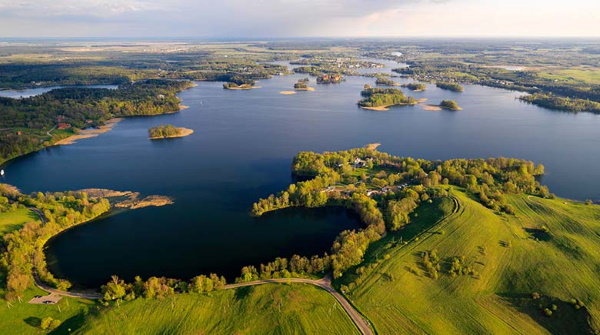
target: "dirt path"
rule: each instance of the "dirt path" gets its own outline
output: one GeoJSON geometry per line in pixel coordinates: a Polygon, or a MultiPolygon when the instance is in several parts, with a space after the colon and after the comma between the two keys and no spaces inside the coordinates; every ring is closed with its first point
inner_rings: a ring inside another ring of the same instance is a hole
{"type": "Polygon", "coordinates": [[[328,275],[320,280],[314,280],[298,278],[288,278],[270,279],[254,281],[245,283],[231,284],[224,286],[223,289],[233,289],[241,287],[252,286],[273,283],[303,283],[317,286],[323,289],[333,296],[341,305],[350,317],[362,334],[367,335],[373,335],[374,333],[370,328],[369,324],[347,300],[331,286],[331,276],[328,275]]]}

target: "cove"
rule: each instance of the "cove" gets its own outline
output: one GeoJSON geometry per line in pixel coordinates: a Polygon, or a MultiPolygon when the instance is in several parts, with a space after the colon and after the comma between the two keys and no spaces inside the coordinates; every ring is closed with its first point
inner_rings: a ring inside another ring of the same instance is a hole
{"type": "Polygon", "coordinates": [[[169,220],[170,212],[157,208],[149,208],[106,217],[65,231],[50,241],[51,251],[48,256],[48,267],[58,276],[71,279],[77,287],[94,288],[106,283],[106,279],[116,272],[123,278],[131,280],[137,275],[146,278],[153,276],[167,276],[173,278],[189,279],[199,274],[217,273],[232,281],[238,276],[242,267],[251,264],[267,263],[277,257],[290,257],[295,254],[308,255],[321,254],[330,248],[335,238],[342,230],[359,228],[360,220],[356,214],[343,207],[326,207],[322,208],[289,208],[268,213],[258,218],[251,218],[245,213],[234,213],[204,224],[192,214],[188,218],[178,217],[186,225],[183,232],[180,224],[169,220]],[[171,233],[165,233],[164,228],[155,226],[155,222],[159,224],[171,224],[171,233]],[[196,225],[190,225],[188,220],[198,220],[196,225]],[[163,266],[168,262],[172,263],[168,269],[163,266]],[[133,234],[135,234],[135,243],[131,243],[133,234]],[[73,249],[77,249],[79,254],[71,253],[73,249]],[[226,230],[222,223],[228,223],[226,230]],[[149,222],[148,217],[156,218],[149,222]]]}
{"type": "MultiPolygon", "coordinates": [[[[14,160],[4,165],[6,175],[0,181],[18,186],[23,192],[71,190],[95,187],[165,195],[175,198],[175,205],[157,208],[146,208],[115,215],[77,227],[54,238],[46,247],[50,270],[82,286],[96,287],[114,274],[124,277],[158,275],[184,279],[201,273],[238,274],[241,265],[256,265],[295,250],[304,255],[327,252],[338,232],[358,225],[345,215],[306,217],[302,208],[292,215],[273,213],[278,220],[267,217],[256,220],[248,215],[254,201],[285,188],[293,181],[290,171],[291,159],[300,151],[334,151],[360,147],[368,143],[382,143],[380,150],[395,155],[435,160],[440,159],[506,156],[526,159],[546,165],[546,174],[542,180],[558,196],[577,199],[600,199],[600,145],[600,116],[586,113],[571,114],[548,110],[515,100],[522,93],[467,84],[463,93],[443,91],[430,84],[425,92],[405,92],[417,98],[427,98],[429,103],[438,103],[444,99],[456,100],[463,112],[425,111],[419,106],[400,107],[384,112],[362,110],[355,105],[365,84],[374,85],[375,78],[349,77],[339,85],[316,85],[313,77],[310,84],[317,91],[286,95],[278,94],[308,75],[298,74],[259,81],[262,88],[246,91],[223,90],[222,83],[204,82],[180,94],[184,104],[191,107],[178,113],[154,117],[129,118],[117,124],[112,131],[73,145],[49,148],[14,160]],[[148,127],[169,124],[195,129],[194,134],[184,138],[151,142],[147,137],[148,127]],[[328,242],[304,248],[322,234],[328,242]]],[[[407,83],[413,80],[394,78],[398,82],[407,83]]]]}

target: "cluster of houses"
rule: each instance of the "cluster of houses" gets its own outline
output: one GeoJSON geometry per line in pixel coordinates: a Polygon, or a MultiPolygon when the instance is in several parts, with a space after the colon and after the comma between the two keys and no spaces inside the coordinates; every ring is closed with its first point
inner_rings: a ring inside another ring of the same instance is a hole
{"type": "MultiPolygon", "coordinates": [[[[408,186],[408,182],[400,185],[394,186],[388,186],[378,189],[373,189],[367,191],[366,195],[370,197],[377,195],[381,195],[386,194],[390,192],[398,191],[408,186]]],[[[342,195],[350,197],[356,190],[349,189],[345,186],[329,186],[320,192],[328,193],[333,192],[338,192],[342,195]]]]}

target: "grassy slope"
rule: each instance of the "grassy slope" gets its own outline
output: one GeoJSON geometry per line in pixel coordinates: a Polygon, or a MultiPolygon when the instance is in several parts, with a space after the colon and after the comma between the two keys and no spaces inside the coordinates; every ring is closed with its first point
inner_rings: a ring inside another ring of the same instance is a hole
{"type": "Polygon", "coordinates": [[[524,296],[536,291],[566,301],[572,298],[582,299],[592,315],[597,330],[600,317],[600,280],[598,276],[600,253],[597,246],[600,241],[600,207],[588,206],[560,200],[547,200],[517,196],[510,200],[517,209],[517,216],[499,216],[456,190],[454,194],[459,204],[455,213],[451,213],[432,229],[423,233],[418,241],[411,241],[407,246],[390,248],[390,258],[383,261],[371,276],[350,295],[358,307],[372,321],[379,332],[385,334],[426,332],[444,334],[479,333],[527,333],[564,332],[565,319],[573,313],[587,313],[582,310],[576,311],[569,306],[557,311],[552,318],[541,318],[541,325],[529,315],[511,306],[509,298],[524,296]],[[419,252],[437,249],[442,265],[442,275],[436,280],[430,278],[423,272],[418,276],[407,270],[410,266],[419,267],[420,261],[419,252]],[[471,265],[481,274],[479,280],[467,275],[452,278],[446,274],[444,260],[455,256],[466,256],[466,264],[471,265]],[[523,228],[539,228],[546,224],[552,236],[550,241],[543,242],[535,241],[523,228]],[[511,247],[502,246],[506,242],[511,242],[511,247]],[[392,280],[380,280],[391,276],[392,280]]]}
{"type": "Polygon", "coordinates": [[[0,236],[16,229],[20,228],[24,223],[31,222],[39,221],[37,214],[30,210],[25,208],[17,209],[13,211],[6,212],[0,213],[0,236]]]}
{"type": "Polygon", "coordinates": [[[300,334],[358,334],[358,331],[347,315],[335,300],[323,290],[309,285],[296,284],[286,285],[269,284],[259,286],[215,292],[209,296],[203,295],[183,294],[168,298],[148,300],[141,299],[126,303],[91,318],[78,333],[85,334],[300,334]]]}

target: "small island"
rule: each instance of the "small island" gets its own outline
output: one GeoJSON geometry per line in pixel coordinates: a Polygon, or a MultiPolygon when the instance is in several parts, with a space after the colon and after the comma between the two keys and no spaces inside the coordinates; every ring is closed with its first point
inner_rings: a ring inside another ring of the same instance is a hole
{"type": "Polygon", "coordinates": [[[149,139],[161,139],[170,138],[183,137],[191,135],[194,131],[191,129],[180,127],[176,127],[172,125],[163,125],[155,127],[149,128],[149,139]]]}
{"type": "Polygon", "coordinates": [[[230,82],[223,84],[223,86],[224,89],[235,90],[248,90],[252,89],[257,88],[259,87],[252,85],[254,84],[239,84],[231,82],[230,82]]]}
{"type": "Polygon", "coordinates": [[[411,83],[402,85],[401,86],[417,92],[421,91],[425,91],[427,87],[425,84],[417,83],[411,83]]]}
{"type": "Polygon", "coordinates": [[[326,74],[317,77],[317,84],[334,84],[339,83],[343,81],[343,77],[339,74],[326,74]]]}
{"type": "Polygon", "coordinates": [[[452,100],[442,100],[440,104],[439,105],[440,108],[453,111],[458,111],[463,109],[457,105],[459,104],[452,100]]]}
{"type": "Polygon", "coordinates": [[[376,80],[376,85],[379,86],[399,86],[401,85],[394,81],[389,78],[383,77],[378,77],[376,80]]]}
{"type": "Polygon", "coordinates": [[[255,86],[255,82],[253,79],[243,76],[237,76],[237,75],[228,78],[227,82],[223,84],[223,88],[225,89],[234,90],[248,90],[256,88],[260,88],[257,86],[255,86]]]}
{"type": "Polygon", "coordinates": [[[455,92],[463,92],[464,89],[460,84],[448,82],[437,82],[436,85],[438,88],[455,92]]]}
{"type": "Polygon", "coordinates": [[[419,103],[414,97],[406,97],[400,89],[390,88],[373,88],[369,85],[364,85],[364,89],[360,94],[364,97],[357,103],[361,108],[365,109],[381,111],[388,111],[390,106],[413,105],[419,103]]]}
{"type": "Polygon", "coordinates": [[[296,83],[294,85],[294,89],[297,91],[314,91],[314,88],[308,86],[309,79],[307,78],[303,79],[301,79],[296,83]]]}

